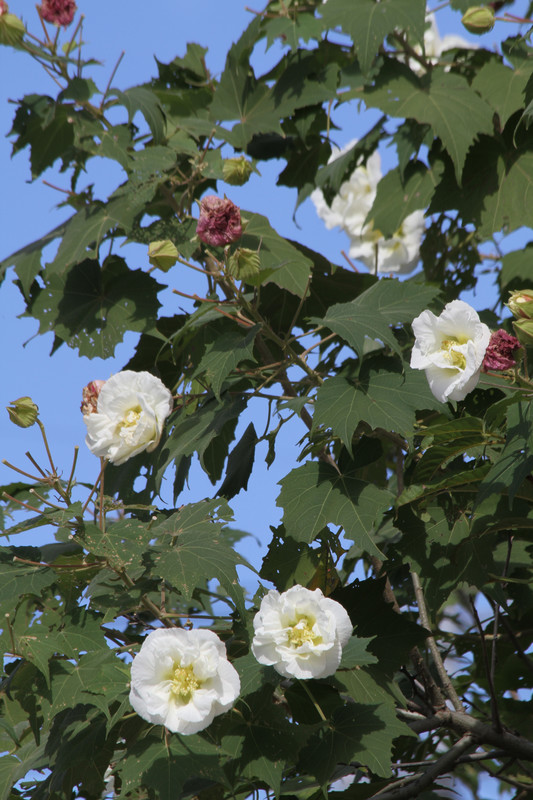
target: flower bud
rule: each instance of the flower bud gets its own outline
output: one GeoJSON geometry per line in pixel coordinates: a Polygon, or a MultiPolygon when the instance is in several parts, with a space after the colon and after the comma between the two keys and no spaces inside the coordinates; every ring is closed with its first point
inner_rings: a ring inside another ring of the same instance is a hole
{"type": "Polygon", "coordinates": [[[501,371],[510,369],[516,366],[516,361],[513,355],[515,350],[521,349],[520,341],[515,337],[507,333],[504,329],[500,329],[492,333],[483,361],[482,368],[483,372],[492,371],[501,371]]]}
{"type": "Polygon", "coordinates": [[[82,402],[80,408],[84,417],[97,412],[97,402],[100,391],[105,382],[106,381],[99,379],[92,381],[83,388],[82,393],[82,402]]]}
{"type": "Polygon", "coordinates": [[[66,27],[72,23],[77,7],[74,0],[42,0],[41,6],[37,8],[43,20],[56,25],[66,27]]]}
{"type": "Polygon", "coordinates": [[[242,225],[239,208],[230,200],[226,198],[222,199],[211,195],[202,199],[200,206],[200,213],[196,232],[199,238],[205,243],[212,246],[223,246],[238,240],[242,234],[242,225]]]}
{"type": "Polygon", "coordinates": [[[247,182],[253,170],[252,164],[243,156],[239,156],[241,157],[228,159],[223,161],[223,177],[224,181],[232,185],[241,186],[247,182]]]}
{"type": "Polygon", "coordinates": [[[517,318],[532,319],[533,317],[533,290],[524,289],[511,292],[510,294],[509,301],[506,305],[517,318]]]}
{"type": "Polygon", "coordinates": [[[521,319],[513,321],[513,328],[518,339],[524,346],[533,346],[533,319],[521,319]]]}
{"type": "Polygon", "coordinates": [[[0,44],[10,45],[15,47],[20,44],[26,31],[24,23],[16,16],[9,12],[7,3],[3,0],[0,0],[0,44]]]}
{"type": "Polygon", "coordinates": [[[238,279],[246,280],[256,276],[259,272],[260,261],[258,252],[247,248],[238,248],[229,256],[227,270],[230,275],[238,279]]]}
{"type": "Polygon", "coordinates": [[[173,242],[167,239],[168,240],[157,241],[149,244],[148,253],[150,263],[156,267],[166,272],[177,262],[179,254],[178,251],[173,242]]]}
{"type": "Polygon", "coordinates": [[[14,401],[11,401],[7,409],[11,421],[20,427],[25,428],[31,427],[36,421],[38,417],[38,406],[32,401],[30,397],[21,397],[14,401]]]}
{"type": "Polygon", "coordinates": [[[470,7],[462,17],[462,23],[467,30],[472,34],[481,35],[491,31],[495,23],[495,18],[493,9],[485,6],[470,7]]]}

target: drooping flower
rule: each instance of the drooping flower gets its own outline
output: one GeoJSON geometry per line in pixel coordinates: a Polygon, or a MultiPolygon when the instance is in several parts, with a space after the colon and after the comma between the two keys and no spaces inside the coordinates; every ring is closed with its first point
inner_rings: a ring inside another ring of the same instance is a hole
{"type": "MultiPolygon", "coordinates": [[[[324,220],[328,229],[339,227],[347,233],[350,239],[349,256],[365,263],[371,272],[386,273],[392,272],[406,274],[412,271],[418,262],[421,238],[425,228],[423,212],[418,210],[407,216],[397,231],[387,240],[371,221],[364,224],[376,198],[377,186],[382,176],[379,152],[374,152],[368,159],[365,165],[359,164],[353,171],[348,180],[342,183],[330,206],[327,204],[321,189],[315,189],[310,195],[319,216],[324,220]]],[[[329,162],[334,161],[354,146],[355,141],[351,141],[345,148],[333,152],[329,162]]]]}
{"type": "Polygon", "coordinates": [[[343,606],[330,598],[325,597],[320,589],[310,590],[298,585],[281,594],[275,590],[270,590],[262,600],[260,608],[254,619],[254,637],[251,650],[260,664],[271,665],[283,676],[304,679],[321,678],[334,674],[341,660],[342,649],[351,637],[353,628],[349,617],[343,606]]]}
{"type": "Polygon", "coordinates": [[[88,432],[85,442],[93,454],[106,459],[116,465],[122,464],[130,458],[145,450],[152,452],[160,440],[165,419],[172,412],[173,402],[171,393],[159,379],[147,372],[137,372],[126,370],[114,375],[105,382],[98,395],[96,413],[85,414],[84,419],[88,432]]]}
{"type": "Polygon", "coordinates": [[[510,369],[516,365],[516,361],[513,355],[515,351],[521,348],[521,343],[517,338],[502,329],[500,329],[492,333],[484,358],[482,368],[485,372],[490,370],[499,371],[510,369]]]}
{"type": "Polygon", "coordinates": [[[205,243],[211,246],[224,246],[238,240],[242,235],[242,224],[239,208],[230,200],[226,198],[222,199],[213,195],[209,195],[202,199],[200,206],[200,213],[196,231],[199,238],[205,243]]]}
{"type": "Polygon", "coordinates": [[[481,322],[477,313],[471,306],[459,299],[447,304],[438,318],[431,311],[425,310],[413,321],[412,326],[416,338],[411,357],[411,368],[424,369],[433,395],[441,402],[461,400],[474,389],[478,382],[483,361],[490,339],[490,331],[487,325],[481,322]]]}
{"type": "Polygon", "coordinates": [[[227,659],[225,646],[216,634],[210,630],[171,628],[152,631],[145,639],[140,651],[132,662],[130,702],[137,713],[150,723],[163,725],[170,731],[186,735],[196,733],[207,727],[215,717],[230,709],[240,693],[240,680],[237,672],[227,659]]]}
{"type": "Polygon", "coordinates": [[[77,7],[74,0],[43,0],[39,9],[41,17],[46,21],[53,24],[66,27],[72,23],[77,7]]]}
{"type": "Polygon", "coordinates": [[[82,389],[82,402],[80,408],[81,411],[84,416],[89,414],[96,413],[97,409],[97,402],[100,391],[106,381],[98,379],[95,380],[90,382],[82,389]]]}

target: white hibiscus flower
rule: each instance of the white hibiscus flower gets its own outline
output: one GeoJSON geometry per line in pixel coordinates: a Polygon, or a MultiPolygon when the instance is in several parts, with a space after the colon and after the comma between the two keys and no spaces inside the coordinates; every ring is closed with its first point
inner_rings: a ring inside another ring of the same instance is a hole
{"type": "Polygon", "coordinates": [[[230,709],[240,693],[240,680],[236,670],[227,659],[225,645],[214,632],[204,629],[185,630],[180,628],[156,629],[146,637],[140,651],[132,661],[130,703],[141,717],[151,723],[164,725],[170,731],[186,735],[196,733],[207,727],[215,717],[230,709]]]}
{"type": "Polygon", "coordinates": [[[341,604],[324,596],[320,589],[310,590],[297,585],[282,594],[275,590],[270,590],[261,603],[260,609],[254,619],[254,637],[251,650],[259,663],[273,666],[281,675],[303,679],[322,678],[333,674],[340,664],[343,647],[351,637],[353,627],[346,611],[341,604]]]}
{"type": "Polygon", "coordinates": [[[488,326],[481,322],[477,313],[471,306],[459,299],[447,304],[438,318],[429,310],[424,311],[411,323],[416,338],[411,357],[411,368],[424,369],[433,395],[441,402],[461,400],[477,386],[484,357],[491,335],[488,326]]]}
{"type": "Polygon", "coordinates": [[[159,379],[147,372],[137,372],[126,370],[114,375],[105,382],[98,393],[96,404],[96,412],[84,414],[84,420],[88,430],[86,443],[93,454],[107,459],[115,465],[122,464],[130,458],[145,450],[149,452],[155,449],[160,440],[165,419],[172,412],[173,402],[171,393],[159,379]]]}

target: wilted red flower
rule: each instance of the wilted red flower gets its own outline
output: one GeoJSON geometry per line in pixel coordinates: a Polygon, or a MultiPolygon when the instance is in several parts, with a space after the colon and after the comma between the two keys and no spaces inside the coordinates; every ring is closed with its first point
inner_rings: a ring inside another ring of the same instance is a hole
{"type": "Polygon", "coordinates": [[[99,379],[92,381],[82,389],[82,402],[80,408],[84,416],[97,412],[97,400],[101,389],[105,382],[106,381],[99,379]]]}
{"type": "Polygon", "coordinates": [[[74,0],[43,0],[39,9],[41,17],[48,22],[60,26],[67,26],[72,23],[77,7],[74,0]]]}
{"type": "Polygon", "coordinates": [[[484,358],[482,368],[484,372],[491,370],[501,371],[509,369],[516,365],[516,361],[513,357],[513,352],[521,347],[520,341],[515,337],[509,334],[504,329],[500,329],[492,333],[484,358]]]}
{"type": "Polygon", "coordinates": [[[222,199],[211,195],[202,199],[200,207],[200,213],[196,231],[199,238],[205,243],[212,246],[223,246],[238,240],[242,234],[242,228],[240,210],[230,199],[222,199]]]}
{"type": "Polygon", "coordinates": [[[0,0],[0,17],[3,15],[8,13],[9,9],[7,4],[4,0],[0,0]]]}

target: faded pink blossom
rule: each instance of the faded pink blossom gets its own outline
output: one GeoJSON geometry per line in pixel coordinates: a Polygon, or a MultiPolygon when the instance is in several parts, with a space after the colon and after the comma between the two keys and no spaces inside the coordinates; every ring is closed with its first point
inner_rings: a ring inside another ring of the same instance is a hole
{"type": "Polygon", "coordinates": [[[513,357],[514,351],[522,347],[517,338],[502,329],[500,329],[492,333],[484,358],[482,369],[485,372],[492,370],[500,371],[510,369],[516,365],[516,361],[513,357]]]}
{"type": "Polygon", "coordinates": [[[46,21],[53,24],[66,27],[72,23],[77,7],[74,0],[43,0],[39,9],[41,17],[46,21]]]}
{"type": "Polygon", "coordinates": [[[0,17],[9,12],[9,9],[7,4],[4,0],[0,0],[0,17]]]}
{"type": "Polygon", "coordinates": [[[104,380],[96,379],[83,388],[82,393],[82,402],[80,408],[84,416],[86,416],[97,412],[97,402],[100,391],[105,382],[104,380]]]}
{"type": "Polygon", "coordinates": [[[196,231],[199,238],[205,243],[212,246],[223,246],[238,240],[242,234],[242,228],[240,210],[231,200],[219,198],[212,194],[202,199],[200,207],[200,213],[196,231]]]}

